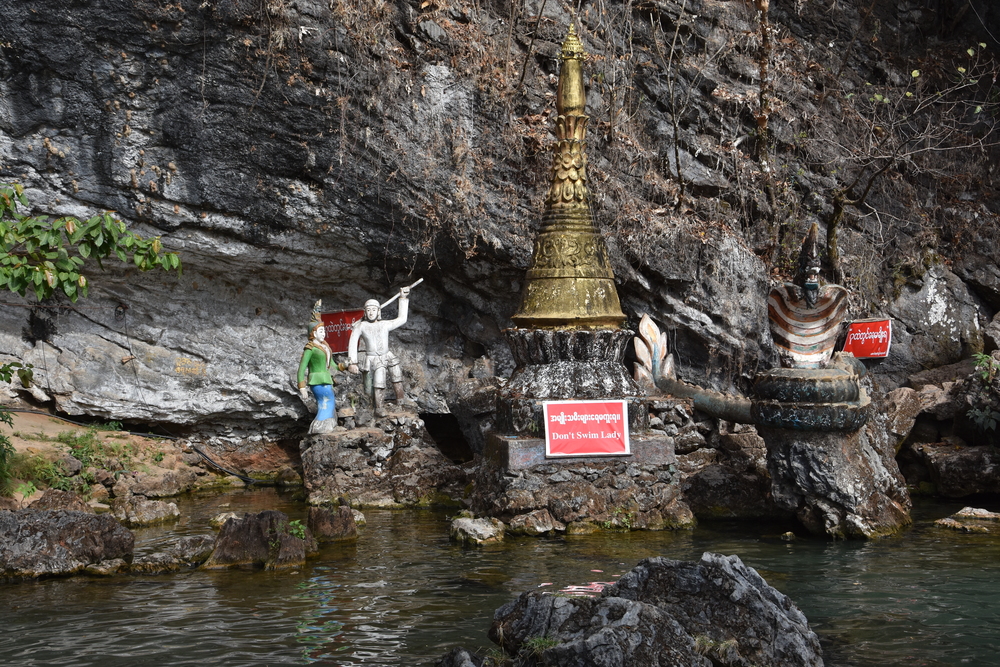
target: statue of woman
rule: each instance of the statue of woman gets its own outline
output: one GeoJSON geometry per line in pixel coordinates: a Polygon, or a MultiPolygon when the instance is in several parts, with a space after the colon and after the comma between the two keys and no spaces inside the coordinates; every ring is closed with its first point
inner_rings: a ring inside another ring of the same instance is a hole
{"type": "MultiPolygon", "coordinates": [[[[317,414],[310,428],[310,433],[331,431],[337,427],[335,395],[333,389],[334,382],[330,372],[332,361],[332,350],[325,341],[326,333],[320,314],[321,300],[314,305],[312,319],[307,327],[310,338],[303,351],[298,370],[298,389],[304,401],[307,397],[307,381],[317,402],[317,414]]],[[[340,363],[334,367],[343,370],[340,363]]]]}

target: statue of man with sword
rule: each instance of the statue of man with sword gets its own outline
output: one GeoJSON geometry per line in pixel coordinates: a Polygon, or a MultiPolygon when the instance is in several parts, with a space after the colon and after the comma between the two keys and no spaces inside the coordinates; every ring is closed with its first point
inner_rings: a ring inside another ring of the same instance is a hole
{"type": "Polygon", "coordinates": [[[388,333],[406,323],[408,312],[408,296],[411,289],[424,280],[420,279],[410,286],[401,288],[399,294],[381,305],[376,299],[369,299],[364,306],[364,318],[355,323],[350,337],[348,351],[348,372],[356,374],[362,371],[368,373],[371,382],[376,417],[386,417],[384,405],[387,374],[393,384],[397,403],[402,404],[405,399],[398,357],[389,349],[388,333]],[[381,310],[398,298],[399,302],[397,317],[391,320],[381,320],[381,310]],[[364,341],[366,355],[359,365],[358,358],[359,341],[364,341]]]}

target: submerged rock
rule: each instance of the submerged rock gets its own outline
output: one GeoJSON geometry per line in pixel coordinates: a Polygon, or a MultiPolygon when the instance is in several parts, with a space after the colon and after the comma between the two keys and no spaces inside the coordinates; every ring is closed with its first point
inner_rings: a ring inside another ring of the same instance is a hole
{"type": "Polygon", "coordinates": [[[785,596],[767,584],[759,574],[736,557],[705,553],[700,562],[684,562],[658,558],[645,559],[597,598],[561,597],[532,590],[497,610],[488,636],[508,654],[521,656],[525,664],[542,664],[552,667],[587,665],[610,667],[682,666],[695,667],[766,665],[773,667],[819,667],[823,664],[819,642],[801,611],[785,596]]]}
{"type": "Polygon", "coordinates": [[[229,519],[223,526],[216,540],[212,554],[202,566],[209,569],[223,569],[233,567],[263,567],[270,570],[296,567],[305,563],[307,553],[313,551],[314,542],[311,535],[302,527],[304,537],[295,536],[297,526],[293,526],[283,512],[267,510],[255,515],[246,514],[240,519],[229,519]]]}
{"type": "Polygon", "coordinates": [[[224,524],[230,519],[240,519],[239,514],[229,511],[231,512],[223,512],[216,515],[210,519],[209,523],[211,527],[217,530],[221,529],[224,524]]]}
{"type": "Polygon", "coordinates": [[[981,508],[966,507],[953,515],[934,522],[936,526],[953,530],[960,532],[990,534],[1000,534],[1000,513],[993,513],[981,508]]]}
{"type": "Polygon", "coordinates": [[[308,526],[318,542],[336,542],[356,540],[358,536],[357,525],[354,515],[354,511],[347,505],[341,505],[335,508],[325,507],[309,507],[308,526]]]}
{"type": "Polygon", "coordinates": [[[27,578],[56,575],[68,575],[80,572],[89,566],[115,559],[132,560],[134,538],[131,532],[111,516],[65,510],[48,511],[27,509],[14,512],[0,512],[0,577],[27,578]]]}

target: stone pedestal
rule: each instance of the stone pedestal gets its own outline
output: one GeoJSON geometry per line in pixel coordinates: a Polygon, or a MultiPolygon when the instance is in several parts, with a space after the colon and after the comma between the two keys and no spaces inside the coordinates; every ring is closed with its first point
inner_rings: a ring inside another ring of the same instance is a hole
{"type": "Polygon", "coordinates": [[[594,529],[672,529],[694,527],[694,516],[681,499],[672,437],[660,435],[633,435],[631,439],[632,456],[618,456],[545,459],[544,439],[492,435],[488,440],[484,458],[478,469],[475,488],[471,499],[474,512],[516,523],[519,517],[545,509],[553,519],[567,525],[568,532],[587,532],[594,529]]]}
{"type": "Polygon", "coordinates": [[[774,369],[758,376],[755,382],[755,397],[751,411],[759,434],[767,444],[767,465],[771,476],[773,500],[779,508],[793,512],[811,533],[841,538],[871,538],[894,533],[909,523],[911,502],[894,456],[896,443],[889,438],[890,428],[885,409],[874,408],[869,397],[870,379],[866,379],[864,366],[848,354],[838,352],[827,369],[774,369]]]}
{"type": "Polygon", "coordinates": [[[308,494],[308,502],[313,505],[333,503],[343,496],[353,507],[412,507],[436,505],[460,506],[468,481],[467,472],[444,457],[425,430],[422,420],[412,413],[404,413],[377,420],[373,427],[328,434],[307,435],[300,443],[304,482],[308,494]]]}

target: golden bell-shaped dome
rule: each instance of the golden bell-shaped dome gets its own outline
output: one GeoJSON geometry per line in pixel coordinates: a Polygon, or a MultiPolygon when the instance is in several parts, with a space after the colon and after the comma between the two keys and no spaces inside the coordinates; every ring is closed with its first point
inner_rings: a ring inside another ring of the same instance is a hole
{"type": "Polygon", "coordinates": [[[527,271],[520,309],[512,318],[519,328],[618,328],[625,321],[605,245],[594,224],[587,187],[586,126],[589,118],[585,113],[586,96],[582,75],[583,47],[571,22],[562,50],[557,100],[556,136],[550,188],[546,198],[542,226],[535,240],[531,269],[527,271]]]}

